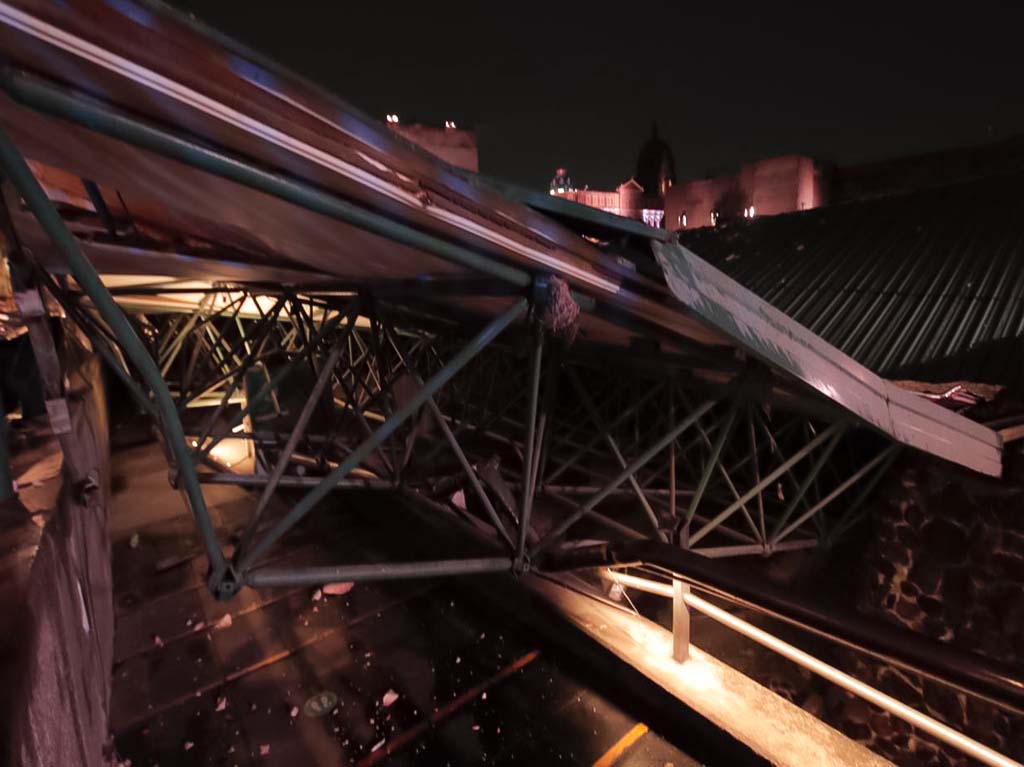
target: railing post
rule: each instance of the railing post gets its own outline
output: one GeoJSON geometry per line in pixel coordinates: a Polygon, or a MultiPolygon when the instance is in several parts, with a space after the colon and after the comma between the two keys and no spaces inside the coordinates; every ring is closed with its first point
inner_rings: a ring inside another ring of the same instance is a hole
{"type": "Polygon", "coordinates": [[[672,627],[673,649],[672,656],[675,661],[681,663],[685,662],[689,656],[690,632],[690,615],[685,600],[690,590],[690,585],[676,578],[673,582],[673,600],[672,627]]]}

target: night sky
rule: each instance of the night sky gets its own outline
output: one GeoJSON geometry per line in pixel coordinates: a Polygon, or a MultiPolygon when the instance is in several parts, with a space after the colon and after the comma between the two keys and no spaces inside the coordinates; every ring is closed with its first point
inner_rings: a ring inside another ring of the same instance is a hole
{"type": "Polygon", "coordinates": [[[680,180],[727,171],[746,161],[795,151],[842,164],[997,139],[1024,132],[1024,2],[890,3],[691,3],[623,2],[615,13],[600,10],[611,3],[391,2],[376,0],[253,2],[249,0],[176,0],[201,19],[379,117],[395,111],[403,121],[442,124],[446,118],[477,129],[482,173],[545,189],[557,165],[568,166],[577,184],[609,189],[631,175],[636,152],[654,120],[673,149],[680,180]]]}

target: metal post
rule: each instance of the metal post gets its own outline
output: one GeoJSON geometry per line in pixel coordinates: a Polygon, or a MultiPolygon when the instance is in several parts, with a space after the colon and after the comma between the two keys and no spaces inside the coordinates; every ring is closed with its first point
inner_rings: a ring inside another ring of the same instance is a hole
{"type": "Polygon", "coordinates": [[[540,324],[536,322],[534,330],[534,340],[529,395],[527,429],[523,463],[524,468],[520,519],[516,553],[517,566],[522,567],[524,563],[526,544],[534,495],[533,457],[535,448],[535,437],[542,362],[544,332],[540,324]]]}
{"type": "Polygon", "coordinates": [[[690,616],[685,600],[690,591],[690,586],[681,580],[673,579],[673,619],[672,623],[673,651],[672,657],[676,662],[683,663],[689,658],[690,632],[690,616]]]}

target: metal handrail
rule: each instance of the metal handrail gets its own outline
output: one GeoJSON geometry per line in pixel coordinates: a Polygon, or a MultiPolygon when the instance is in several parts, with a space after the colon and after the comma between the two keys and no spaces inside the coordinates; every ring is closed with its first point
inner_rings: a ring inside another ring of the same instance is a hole
{"type": "MultiPolygon", "coordinates": [[[[679,594],[685,607],[694,609],[835,684],[845,690],[873,704],[987,765],[994,767],[1022,767],[1019,763],[977,741],[842,671],[729,612],[686,590],[679,594]]],[[[609,570],[605,574],[608,579],[623,586],[670,598],[676,598],[675,586],[609,570]]]]}
{"type": "Polygon", "coordinates": [[[652,567],[672,578],[685,581],[700,589],[881,660],[922,675],[935,681],[1019,714],[1024,713],[1024,673],[1021,669],[949,645],[879,620],[813,603],[794,593],[745,576],[720,561],[709,559],[669,544],[650,541],[634,541],[567,549],[549,555],[538,565],[548,571],[634,566],[652,567]]]}

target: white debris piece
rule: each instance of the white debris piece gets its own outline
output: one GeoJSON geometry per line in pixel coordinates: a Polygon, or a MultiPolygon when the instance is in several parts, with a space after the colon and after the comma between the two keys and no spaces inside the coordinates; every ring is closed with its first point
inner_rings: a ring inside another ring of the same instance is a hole
{"type": "Polygon", "coordinates": [[[153,638],[154,645],[158,648],[163,647],[164,643],[162,639],[159,635],[154,635],[153,638]]]}
{"type": "Polygon", "coordinates": [[[185,751],[189,751],[194,747],[194,743],[191,741],[186,741],[184,744],[184,749],[185,751]]]}
{"type": "Polygon", "coordinates": [[[221,712],[225,710],[227,705],[226,696],[218,698],[215,710],[217,712],[221,712]]]}
{"type": "Polygon", "coordinates": [[[382,739],[371,748],[371,753],[376,751],[382,747],[385,743],[387,739],[382,739]]]}
{"type": "Polygon", "coordinates": [[[228,628],[232,626],[233,621],[231,613],[227,613],[215,624],[214,628],[219,629],[224,629],[228,628]]]}
{"type": "Polygon", "coordinates": [[[293,719],[297,717],[299,712],[299,708],[297,706],[293,706],[290,711],[290,715],[293,719]]]}
{"type": "Polygon", "coordinates": [[[138,533],[133,533],[129,541],[130,548],[134,549],[137,548],[140,542],[140,537],[138,533]]]}
{"type": "Polygon", "coordinates": [[[325,584],[322,589],[323,594],[340,596],[346,594],[353,589],[354,583],[352,582],[340,582],[336,583],[325,584]]]}
{"type": "Polygon", "coordinates": [[[259,746],[260,756],[268,756],[270,752],[270,744],[262,744],[259,746]]]}
{"type": "Polygon", "coordinates": [[[322,590],[318,588],[314,593],[312,597],[312,601],[321,601],[323,594],[322,590]]]}
{"type": "Polygon", "coordinates": [[[389,707],[398,700],[399,696],[394,690],[390,689],[384,694],[381,702],[384,707],[389,707]]]}

